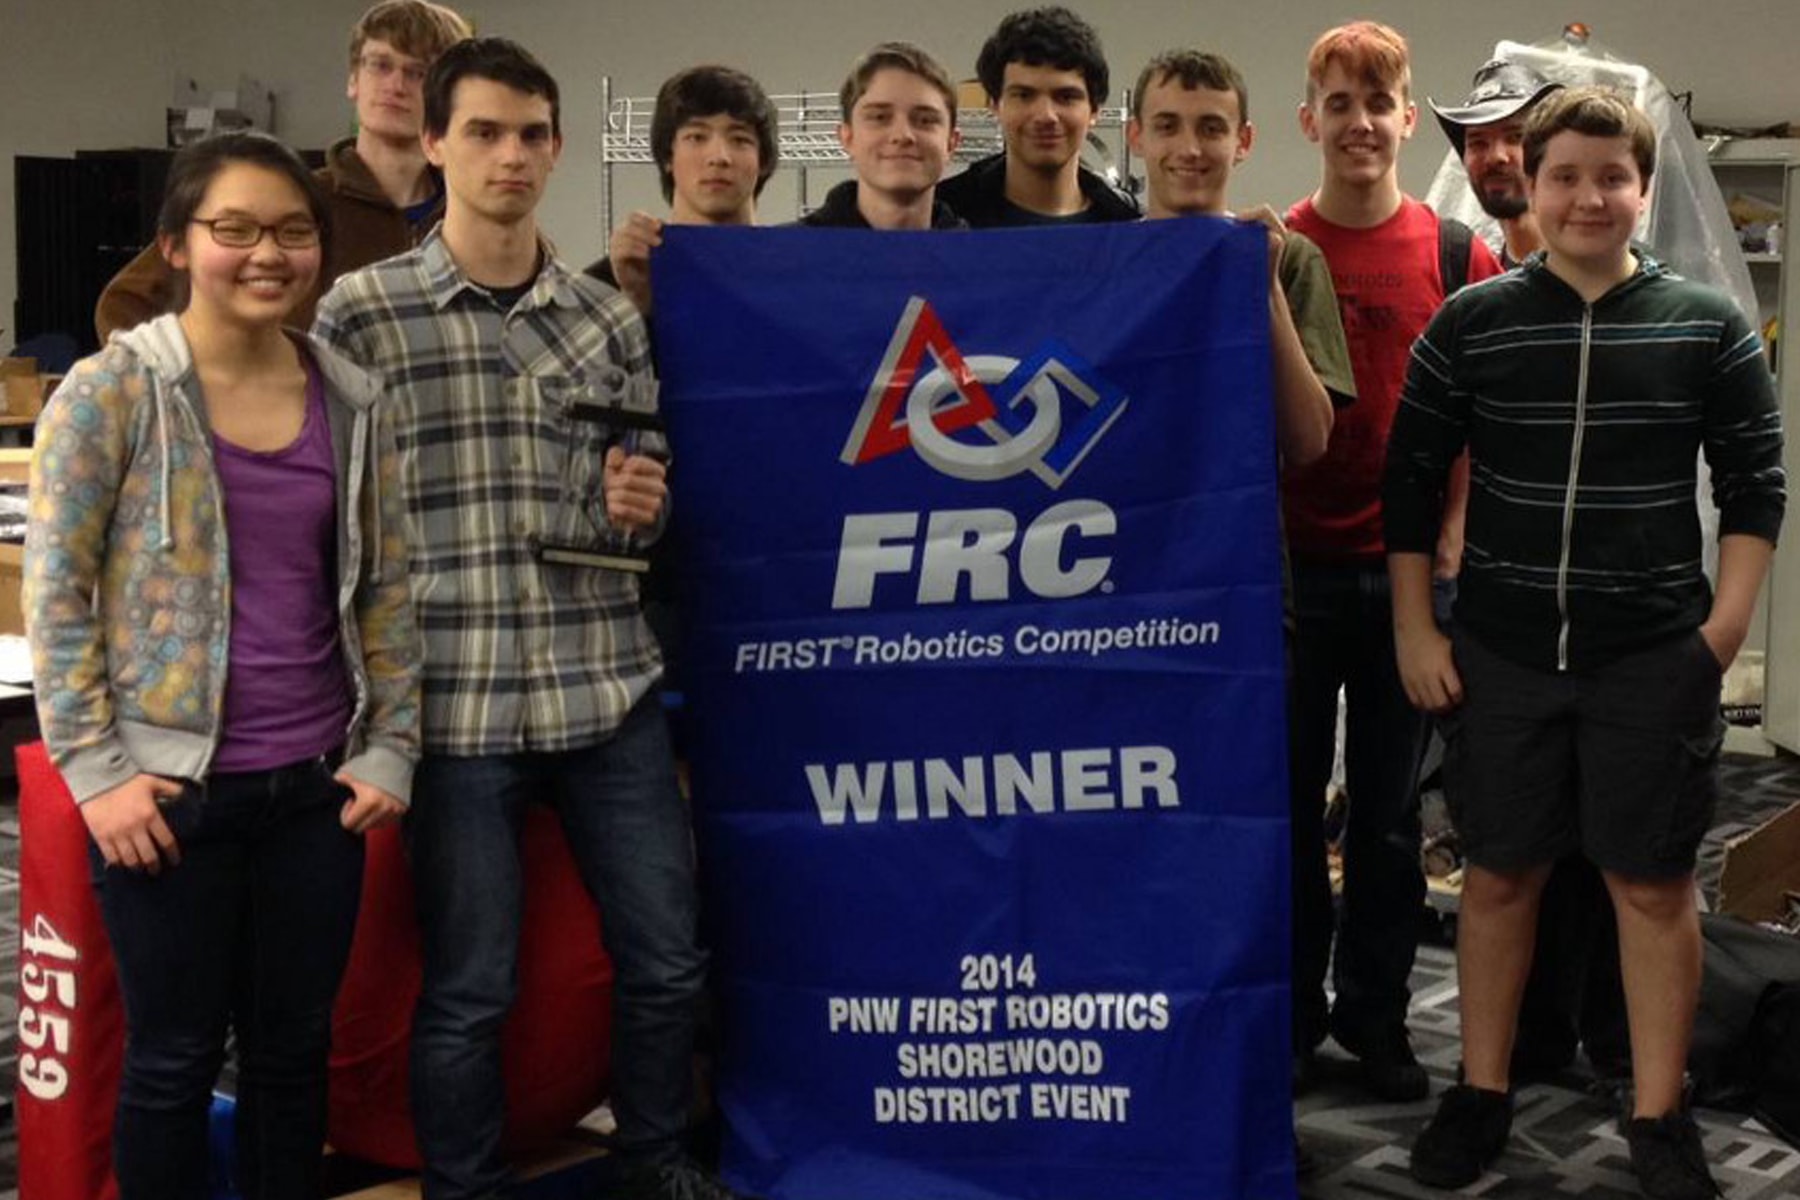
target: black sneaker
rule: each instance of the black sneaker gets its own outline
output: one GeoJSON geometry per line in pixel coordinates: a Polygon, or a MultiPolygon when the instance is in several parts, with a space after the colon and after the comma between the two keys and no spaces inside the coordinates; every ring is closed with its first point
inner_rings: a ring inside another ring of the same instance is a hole
{"type": "Polygon", "coordinates": [[[1698,1129],[1690,1113],[1684,1109],[1658,1118],[1634,1118],[1627,1123],[1625,1130],[1632,1170],[1644,1195],[1652,1200],[1712,1200],[1722,1194],[1710,1172],[1698,1129]]]}
{"type": "Polygon", "coordinates": [[[1403,1025],[1376,1033],[1364,1032],[1334,1018],[1331,1030],[1333,1038],[1347,1051],[1358,1059],[1360,1080],[1365,1090],[1380,1099],[1391,1102],[1417,1102],[1429,1096],[1430,1087],[1427,1073],[1417,1061],[1403,1025]]]}
{"type": "Polygon", "coordinates": [[[1512,1103],[1511,1095],[1459,1084],[1446,1090],[1432,1119],[1415,1141],[1410,1156],[1410,1175],[1421,1184],[1444,1189],[1458,1189],[1476,1182],[1504,1149],[1510,1134],[1512,1103]]]}
{"type": "Polygon", "coordinates": [[[618,1183],[607,1195],[609,1200],[752,1200],[733,1191],[715,1176],[686,1157],[668,1161],[633,1163],[625,1166],[618,1183]]]}

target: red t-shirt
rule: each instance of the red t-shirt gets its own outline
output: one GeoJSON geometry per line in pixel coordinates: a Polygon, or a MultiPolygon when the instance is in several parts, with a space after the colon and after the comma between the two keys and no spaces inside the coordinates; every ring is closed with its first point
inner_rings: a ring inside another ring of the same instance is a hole
{"type": "MultiPolygon", "coordinates": [[[[1428,206],[1407,196],[1393,218],[1367,230],[1338,226],[1319,216],[1309,198],[1296,203],[1287,214],[1287,223],[1314,241],[1324,253],[1334,281],[1357,389],[1356,402],[1338,411],[1325,455],[1311,465],[1286,471],[1283,481],[1284,512],[1290,549],[1296,557],[1333,560],[1379,559],[1384,553],[1380,521],[1380,488],[1387,442],[1407,370],[1411,347],[1446,296],[1439,266],[1438,217],[1428,206]]],[[[1478,237],[1472,240],[1468,279],[1471,283],[1501,273],[1500,264],[1478,237]]]]}

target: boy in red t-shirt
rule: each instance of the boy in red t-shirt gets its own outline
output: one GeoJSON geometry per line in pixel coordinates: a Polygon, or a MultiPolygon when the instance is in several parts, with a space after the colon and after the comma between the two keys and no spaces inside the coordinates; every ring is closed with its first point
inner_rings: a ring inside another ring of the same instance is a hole
{"type": "MultiPolygon", "coordinates": [[[[1439,217],[1399,189],[1398,150],[1416,127],[1406,41],[1389,27],[1363,20],[1328,30],[1309,54],[1306,98],[1298,113],[1302,132],[1322,150],[1319,190],[1290,208],[1287,223],[1319,245],[1330,267],[1348,341],[1359,399],[1339,414],[1323,459],[1283,476],[1284,510],[1293,568],[1296,625],[1290,719],[1295,861],[1295,1027],[1298,1076],[1326,1031],[1361,1061],[1364,1083],[1375,1095],[1394,1101],[1423,1099],[1429,1083],[1411,1050],[1405,1021],[1423,890],[1415,783],[1426,725],[1408,702],[1396,670],[1381,524],[1380,486],[1385,449],[1413,342],[1445,297],[1439,217]],[[1333,760],[1339,687],[1347,692],[1346,753],[1349,803],[1344,844],[1344,894],[1334,971],[1336,1002],[1327,1019],[1323,985],[1334,925],[1323,849],[1322,806],[1333,760]]],[[[1453,580],[1460,553],[1460,520],[1446,520],[1437,566],[1440,579],[1453,580]]],[[[1499,274],[1499,265],[1480,240],[1472,240],[1467,280],[1499,274]]]]}

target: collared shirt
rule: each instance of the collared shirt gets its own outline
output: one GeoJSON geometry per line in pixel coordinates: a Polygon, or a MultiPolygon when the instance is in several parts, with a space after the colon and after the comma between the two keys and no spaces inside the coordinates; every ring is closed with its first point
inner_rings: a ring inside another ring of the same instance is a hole
{"type": "Polygon", "coordinates": [[[429,754],[478,755],[575,749],[603,740],[655,683],[661,671],[659,651],[641,616],[635,577],[617,570],[543,563],[535,551],[540,542],[601,547],[615,533],[607,527],[601,490],[602,455],[618,434],[603,424],[575,418],[576,403],[653,410],[656,394],[646,328],[628,300],[569,270],[546,250],[537,280],[508,311],[458,268],[436,229],[414,250],[340,279],[319,305],[315,329],[322,338],[386,380],[413,543],[413,592],[426,645],[423,746],[429,754]]]}

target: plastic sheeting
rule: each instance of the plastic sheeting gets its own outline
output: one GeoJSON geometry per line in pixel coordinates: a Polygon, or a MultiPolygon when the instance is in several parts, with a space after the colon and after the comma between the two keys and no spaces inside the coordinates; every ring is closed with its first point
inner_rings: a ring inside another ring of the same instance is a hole
{"type": "MultiPolygon", "coordinates": [[[[1492,57],[1526,63],[1553,80],[1569,85],[1604,84],[1628,93],[1658,130],[1657,162],[1648,208],[1637,235],[1664,263],[1686,277],[1709,283],[1731,293],[1754,328],[1761,324],[1755,291],[1721,192],[1712,173],[1704,147],[1669,89],[1646,67],[1628,62],[1592,42],[1579,48],[1561,40],[1533,45],[1504,41],[1497,43],[1492,57]]],[[[1501,239],[1497,223],[1480,209],[1459,157],[1448,151],[1427,194],[1427,201],[1438,213],[1462,219],[1496,247],[1501,239]]]]}

